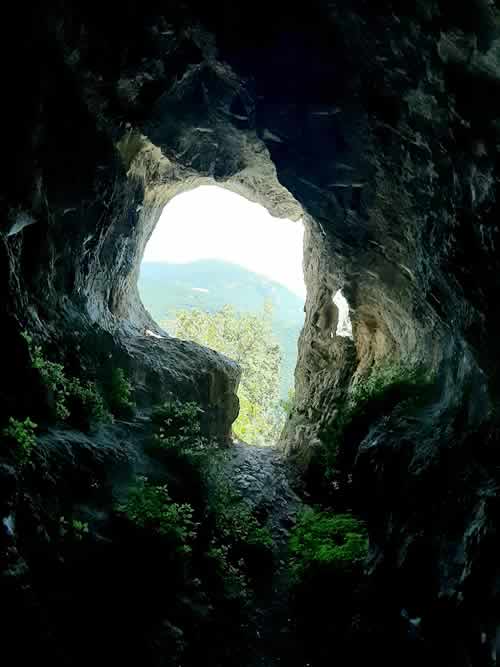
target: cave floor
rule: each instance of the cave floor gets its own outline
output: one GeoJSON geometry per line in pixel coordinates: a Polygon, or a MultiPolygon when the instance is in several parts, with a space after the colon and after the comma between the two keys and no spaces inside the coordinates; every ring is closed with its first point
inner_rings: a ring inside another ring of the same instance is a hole
{"type": "Polygon", "coordinates": [[[272,667],[288,662],[287,657],[294,650],[293,633],[290,624],[287,561],[288,538],[302,504],[301,500],[291,487],[288,465],[281,452],[276,447],[256,447],[237,442],[232,449],[227,471],[235,487],[258,515],[264,519],[271,532],[275,548],[275,566],[270,580],[270,584],[257,598],[255,613],[255,643],[247,667],[272,667]]]}

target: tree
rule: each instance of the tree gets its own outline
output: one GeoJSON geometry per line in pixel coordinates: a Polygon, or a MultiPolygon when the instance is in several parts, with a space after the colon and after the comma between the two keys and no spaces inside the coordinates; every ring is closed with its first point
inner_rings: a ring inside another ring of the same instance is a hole
{"type": "Polygon", "coordinates": [[[240,413],[233,427],[235,435],[240,439],[250,444],[265,445],[271,444],[278,438],[283,421],[283,411],[279,399],[280,385],[281,351],[272,332],[272,304],[267,301],[262,312],[257,314],[237,312],[232,306],[226,305],[221,309],[212,313],[197,309],[183,310],[176,313],[175,335],[179,338],[193,341],[219,352],[236,361],[242,369],[242,376],[238,393],[240,404],[240,413]]]}

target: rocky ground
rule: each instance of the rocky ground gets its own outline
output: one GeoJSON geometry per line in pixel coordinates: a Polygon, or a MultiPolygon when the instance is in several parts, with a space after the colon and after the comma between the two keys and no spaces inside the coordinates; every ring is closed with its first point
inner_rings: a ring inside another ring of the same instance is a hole
{"type": "MultiPolygon", "coordinates": [[[[58,624],[54,620],[55,608],[52,602],[55,595],[69,595],[73,601],[82,600],[74,628],[84,625],[89,633],[94,631],[93,619],[97,613],[91,600],[92,613],[85,613],[87,597],[93,598],[114,576],[118,563],[111,554],[113,574],[101,572],[93,559],[95,550],[104,549],[108,554],[116,537],[112,514],[116,503],[125,499],[132,479],[143,474],[154,479],[158,473],[154,462],[144,452],[145,444],[152,438],[148,416],[140,413],[131,421],[118,420],[92,434],[69,429],[51,429],[40,439],[36,455],[37,466],[36,485],[40,492],[27,495],[16,489],[17,480],[14,469],[4,465],[1,471],[4,489],[3,522],[0,526],[0,551],[8,564],[1,582],[5,590],[13,596],[8,605],[12,627],[20,631],[22,616],[26,627],[36,638],[42,618],[52,634],[58,624]],[[85,531],[75,542],[75,552],[68,552],[58,533],[57,521],[63,522],[59,527],[71,529],[71,518],[77,517],[85,531]],[[14,603],[19,590],[23,590],[26,600],[18,609],[14,603]],[[83,596],[79,586],[80,578],[92,593],[83,596]],[[42,502],[40,494],[43,489],[52,499],[51,503],[42,502]],[[73,500],[71,507],[65,507],[61,499],[70,495],[73,500]],[[45,564],[39,572],[37,563],[40,559],[45,564]],[[15,506],[10,499],[18,497],[15,506]]],[[[272,572],[263,574],[263,584],[257,595],[252,623],[248,662],[242,658],[248,667],[273,666],[283,664],[281,659],[290,642],[288,595],[286,568],[288,536],[302,502],[290,487],[288,465],[277,449],[254,447],[236,442],[224,459],[224,474],[233,489],[239,492],[262,522],[270,529],[275,547],[272,572]]],[[[129,565],[124,566],[123,578],[117,577],[117,586],[133,586],[137,575],[147,590],[139,562],[143,557],[148,567],[155,569],[146,544],[138,542],[137,547],[142,556],[131,556],[129,565]]],[[[70,655],[74,640],[69,633],[66,638],[69,645],[61,648],[61,656],[70,655]]],[[[132,615],[140,605],[127,599],[123,604],[132,615]]],[[[114,631],[109,619],[101,625],[107,637],[114,631]]],[[[40,649],[51,651],[52,642],[43,640],[40,649]]],[[[172,647],[168,646],[159,652],[170,659],[172,647]]],[[[110,609],[114,603],[114,594],[106,596],[110,609]]],[[[161,563],[156,576],[160,578],[165,564],[161,563]]],[[[140,604],[151,604],[150,595],[145,593],[147,599],[140,604]]],[[[101,658],[105,665],[105,653],[101,658]]]]}
{"type": "Polygon", "coordinates": [[[290,469],[281,452],[274,447],[254,447],[241,442],[236,442],[228,463],[228,471],[235,487],[258,514],[264,518],[272,534],[275,547],[275,567],[270,586],[262,593],[257,602],[256,615],[256,640],[254,654],[250,657],[249,667],[272,667],[282,664],[293,644],[288,605],[289,599],[286,563],[288,537],[302,503],[300,499],[290,486],[290,469]]]}

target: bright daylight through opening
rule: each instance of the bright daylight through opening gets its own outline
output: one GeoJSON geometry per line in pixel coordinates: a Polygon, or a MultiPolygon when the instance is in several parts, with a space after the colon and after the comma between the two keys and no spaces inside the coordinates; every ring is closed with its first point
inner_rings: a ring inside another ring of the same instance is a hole
{"type": "Polygon", "coordinates": [[[343,295],[341,290],[338,290],[333,298],[333,302],[336,306],[338,310],[338,320],[336,332],[337,336],[352,338],[352,325],[349,312],[349,305],[346,298],[343,295]]]}
{"type": "Polygon", "coordinates": [[[179,195],[166,206],[145,250],[138,286],[143,303],[157,322],[171,335],[205,345],[237,361],[243,370],[239,389],[240,413],[233,427],[234,437],[254,445],[273,445],[278,438],[293,401],[294,371],[297,358],[297,343],[304,319],[305,289],[302,266],[304,229],[302,223],[272,217],[265,208],[223,188],[212,186],[203,186],[179,195]]]}

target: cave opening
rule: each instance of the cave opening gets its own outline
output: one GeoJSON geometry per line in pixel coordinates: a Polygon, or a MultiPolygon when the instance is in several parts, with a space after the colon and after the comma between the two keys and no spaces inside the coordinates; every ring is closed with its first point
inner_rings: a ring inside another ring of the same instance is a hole
{"type": "MultiPolygon", "coordinates": [[[[143,304],[160,328],[170,336],[195,342],[223,354],[238,363],[242,372],[238,393],[240,413],[233,425],[233,438],[258,446],[274,445],[278,440],[293,403],[295,366],[297,362],[298,339],[304,323],[304,304],[306,293],[303,271],[303,248],[304,226],[302,222],[272,216],[263,206],[227,189],[212,185],[202,185],[176,196],[165,206],[145,248],[138,283],[139,293],[143,304]]],[[[146,334],[157,336],[152,330],[146,334]]]]}
{"type": "MultiPolygon", "coordinates": [[[[341,289],[339,289],[332,298],[333,302],[337,308],[338,314],[337,325],[335,335],[353,339],[352,324],[350,316],[350,309],[349,304],[341,289]]],[[[334,333],[332,332],[331,336],[333,337],[334,333]]]]}

